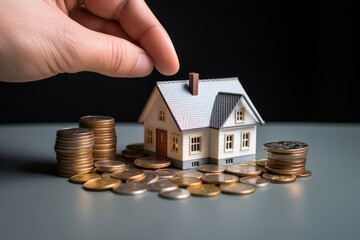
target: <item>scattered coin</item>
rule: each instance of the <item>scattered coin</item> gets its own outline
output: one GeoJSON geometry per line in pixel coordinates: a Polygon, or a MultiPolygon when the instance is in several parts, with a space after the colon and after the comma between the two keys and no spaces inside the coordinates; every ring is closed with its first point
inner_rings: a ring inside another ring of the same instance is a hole
{"type": "Polygon", "coordinates": [[[145,176],[145,174],[143,170],[134,168],[132,169],[128,169],[124,171],[120,171],[114,172],[111,174],[111,177],[114,178],[119,179],[123,181],[130,180],[136,180],[143,179],[145,176]]]}
{"type": "Polygon", "coordinates": [[[210,164],[204,164],[206,165],[202,165],[197,168],[198,171],[205,173],[223,173],[226,169],[226,167],[222,165],[210,164]]]}
{"type": "Polygon", "coordinates": [[[171,180],[171,182],[179,186],[180,187],[196,187],[201,185],[202,183],[203,182],[199,179],[194,177],[173,177],[171,180]]]}
{"type": "Polygon", "coordinates": [[[262,177],[260,176],[248,176],[244,177],[241,177],[239,181],[242,183],[244,183],[249,184],[258,188],[266,187],[270,184],[270,180],[262,177]]]}
{"type": "Polygon", "coordinates": [[[235,175],[224,173],[226,174],[204,174],[202,178],[202,181],[205,183],[220,185],[220,184],[225,183],[229,184],[231,183],[235,183],[239,181],[239,177],[235,175]]]}
{"type": "Polygon", "coordinates": [[[150,169],[158,169],[167,167],[171,165],[171,161],[169,158],[159,157],[139,157],[141,158],[137,158],[134,160],[134,164],[139,167],[150,169]]]}
{"type": "Polygon", "coordinates": [[[144,143],[134,143],[126,145],[126,149],[137,151],[141,152],[144,151],[144,143]]]}
{"type": "Polygon", "coordinates": [[[270,180],[271,182],[276,183],[287,183],[292,182],[296,180],[296,175],[281,175],[269,173],[265,173],[261,176],[263,177],[270,180]]]}
{"type": "Polygon", "coordinates": [[[269,159],[258,159],[260,160],[256,160],[256,165],[263,167],[264,167],[268,160],[269,159]]]}
{"type": "Polygon", "coordinates": [[[144,193],[147,191],[147,185],[145,184],[136,184],[122,183],[112,188],[112,190],[114,193],[121,194],[132,195],[136,195],[144,193]]]}
{"type": "Polygon", "coordinates": [[[191,194],[192,195],[196,196],[209,197],[217,196],[217,195],[221,194],[221,192],[220,188],[215,185],[211,184],[202,184],[198,187],[189,187],[187,188],[191,194]]]}
{"type": "Polygon", "coordinates": [[[151,191],[157,191],[155,192],[166,191],[173,190],[179,187],[178,186],[178,185],[173,183],[168,179],[162,179],[164,180],[159,180],[153,183],[147,185],[148,190],[151,191]]]}
{"type": "Polygon", "coordinates": [[[303,178],[310,177],[312,174],[313,173],[309,170],[304,170],[303,172],[296,175],[298,177],[303,178]]]}
{"type": "Polygon", "coordinates": [[[101,175],[94,173],[86,173],[84,174],[79,174],[73,175],[70,179],[69,178],[70,182],[75,183],[84,183],[90,180],[95,179],[101,178],[101,175]]]}
{"type": "Polygon", "coordinates": [[[222,184],[219,186],[222,192],[225,193],[232,194],[236,194],[243,195],[252,193],[255,191],[255,187],[251,185],[243,183],[237,183],[235,184],[222,184]]]}
{"type": "Polygon", "coordinates": [[[195,177],[201,179],[204,174],[198,171],[194,170],[187,170],[185,171],[180,171],[174,174],[176,175],[173,176],[180,177],[195,177]]]}
{"type": "Polygon", "coordinates": [[[132,180],[127,183],[135,185],[144,184],[150,184],[155,182],[159,179],[158,174],[153,171],[144,171],[145,177],[139,180],[132,180]]]}
{"type": "Polygon", "coordinates": [[[166,191],[161,191],[159,194],[159,196],[170,199],[175,199],[180,200],[178,199],[183,199],[187,198],[191,196],[190,192],[186,189],[182,188],[177,188],[177,189],[166,191]]]}
{"type": "Polygon", "coordinates": [[[163,168],[161,169],[157,169],[156,168],[155,173],[157,173],[159,177],[159,179],[169,179],[173,178],[176,174],[177,173],[181,171],[182,170],[170,168],[163,168]]]}
{"type": "Polygon", "coordinates": [[[261,167],[257,166],[248,165],[234,164],[236,165],[231,165],[227,167],[225,172],[231,174],[239,176],[250,176],[259,175],[263,172],[262,171],[261,167]]]}
{"type": "Polygon", "coordinates": [[[98,171],[103,172],[112,172],[124,170],[126,169],[126,166],[124,162],[115,160],[103,160],[99,161],[96,161],[94,164],[95,167],[98,171]]]}
{"type": "Polygon", "coordinates": [[[83,187],[88,190],[99,191],[101,191],[111,189],[117,185],[121,183],[120,182],[118,179],[110,178],[96,178],[98,179],[93,179],[88,181],[83,184],[83,187]]]}

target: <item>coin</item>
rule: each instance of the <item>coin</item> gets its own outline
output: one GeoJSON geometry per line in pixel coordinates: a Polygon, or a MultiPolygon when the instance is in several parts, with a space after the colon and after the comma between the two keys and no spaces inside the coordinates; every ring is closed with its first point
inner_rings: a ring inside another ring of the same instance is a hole
{"type": "Polygon", "coordinates": [[[202,181],[206,183],[214,184],[218,185],[224,183],[235,183],[239,181],[239,177],[231,174],[204,174],[203,178],[202,176],[202,181]]]}
{"type": "Polygon", "coordinates": [[[263,144],[263,148],[267,151],[275,153],[287,153],[292,152],[296,153],[305,152],[308,150],[308,144],[302,142],[296,141],[272,141],[274,142],[270,142],[263,144]]]}
{"type": "Polygon", "coordinates": [[[178,185],[173,183],[168,179],[162,179],[164,180],[159,180],[153,183],[147,185],[149,191],[154,191],[158,192],[163,191],[173,190],[179,187],[178,186],[178,185]]]}
{"type": "Polygon", "coordinates": [[[265,173],[261,176],[263,177],[270,180],[271,182],[276,183],[287,183],[292,182],[296,180],[296,175],[282,175],[269,173],[265,173]]]}
{"type": "Polygon", "coordinates": [[[198,171],[205,173],[223,173],[226,169],[226,167],[222,165],[210,164],[204,164],[206,165],[202,165],[197,168],[198,171]]]}
{"type": "Polygon", "coordinates": [[[261,174],[262,170],[261,171],[261,167],[257,166],[248,165],[234,164],[236,165],[231,165],[227,167],[225,172],[231,174],[239,176],[252,176],[261,174]]]}
{"type": "Polygon", "coordinates": [[[198,187],[189,187],[187,188],[191,194],[192,195],[196,196],[209,197],[216,196],[220,194],[221,194],[221,192],[220,188],[215,185],[211,184],[202,184],[198,187]]]}
{"type": "Polygon", "coordinates": [[[111,189],[117,185],[121,183],[120,182],[118,179],[110,178],[100,178],[96,179],[93,179],[88,181],[83,184],[83,187],[88,190],[99,191],[101,191],[111,189]]]}
{"type": "Polygon", "coordinates": [[[312,174],[313,173],[309,170],[304,170],[304,171],[298,174],[295,175],[298,177],[303,178],[310,177],[312,174]]]}
{"type": "Polygon", "coordinates": [[[113,172],[121,170],[125,170],[126,168],[126,167],[125,163],[121,161],[111,160],[103,160],[101,161],[96,161],[94,164],[95,168],[99,170],[99,171],[106,172],[113,172]]]}
{"type": "Polygon", "coordinates": [[[244,183],[252,185],[258,188],[262,187],[266,187],[270,184],[270,180],[268,179],[266,179],[260,176],[248,176],[244,177],[241,177],[239,181],[242,183],[244,183]]]}
{"type": "Polygon", "coordinates": [[[161,191],[159,194],[159,196],[170,199],[175,199],[179,200],[180,199],[184,199],[190,197],[191,195],[189,191],[189,190],[182,188],[177,188],[177,189],[166,191],[161,191]]]}
{"type": "Polygon", "coordinates": [[[149,184],[155,182],[159,179],[158,175],[155,172],[151,171],[144,171],[145,177],[139,180],[132,180],[127,183],[136,185],[140,184],[149,184]]]}
{"type": "Polygon", "coordinates": [[[264,167],[266,163],[268,160],[269,159],[258,159],[260,160],[256,160],[256,165],[264,167]]]}
{"type": "Polygon", "coordinates": [[[234,184],[221,184],[219,187],[223,193],[234,194],[244,195],[252,193],[255,191],[255,187],[251,185],[243,183],[236,183],[234,184]]]}
{"type": "Polygon", "coordinates": [[[159,157],[142,157],[134,159],[134,163],[135,165],[143,168],[152,169],[156,169],[163,168],[167,167],[171,165],[171,161],[169,158],[159,157]]]}
{"type": "Polygon", "coordinates": [[[199,186],[203,183],[202,182],[200,179],[193,177],[173,177],[171,180],[171,182],[179,186],[180,187],[194,187],[199,186]]]}
{"type": "Polygon", "coordinates": [[[136,151],[144,151],[144,143],[134,143],[126,145],[126,149],[128,149],[136,151]]]}
{"type": "Polygon", "coordinates": [[[101,175],[94,173],[87,173],[83,174],[79,174],[73,175],[70,179],[69,178],[70,182],[75,183],[84,183],[89,180],[94,179],[102,178],[101,177],[101,175]]]}
{"type": "Polygon", "coordinates": [[[170,179],[176,175],[176,173],[180,172],[182,170],[170,168],[164,168],[160,169],[156,169],[155,171],[156,175],[157,173],[160,179],[166,179],[164,178],[170,179]]]}
{"type": "Polygon", "coordinates": [[[147,191],[147,185],[145,184],[135,184],[123,183],[119,185],[112,188],[112,190],[114,193],[121,194],[132,195],[136,195],[144,193],[147,191]]]}
{"type": "Polygon", "coordinates": [[[111,174],[112,177],[118,179],[125,181],[126,180],[132,180],[141,179],[145,177],[145,174],[143,170],[134,168],[132,169],[128,169],[124,171],[120,171],[114,172],[111,174]]]}
{"type": "Polygon", "coordinates": [[[188,170],[186,171],[180,171],[174,174],[176,175],[173,176],[182,177],[195,177],[201,179],[204,174],[198,171],[194,170],[188,170]]]}

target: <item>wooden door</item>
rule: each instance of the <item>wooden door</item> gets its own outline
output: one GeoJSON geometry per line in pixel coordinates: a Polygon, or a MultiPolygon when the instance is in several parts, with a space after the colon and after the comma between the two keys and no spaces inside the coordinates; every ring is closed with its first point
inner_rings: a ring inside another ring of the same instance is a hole
{"type": "Polygon", "coordinates": [[[161,157],[167,157],[167,131],[159,129],[156,129],[156,156],[161,157]]]}

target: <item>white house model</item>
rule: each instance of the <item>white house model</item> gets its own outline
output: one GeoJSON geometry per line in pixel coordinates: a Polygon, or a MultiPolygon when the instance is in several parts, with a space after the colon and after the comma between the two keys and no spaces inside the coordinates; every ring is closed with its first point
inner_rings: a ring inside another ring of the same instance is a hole
{"type": "Polygon", "coordinates": [[[138,120],[144,127],[144,149],[152,155],[170,158],[174,167],[182,169],[196,168],[201,165],[209,163],[223,165],[229,165],[255,159],[256,151],[256,136],[257,125],[265,123],[252,103],[237,77],[210,79],[199,79],[199,73],[189,73],[189,80],[163,81],[157,82],[138,120]]]}

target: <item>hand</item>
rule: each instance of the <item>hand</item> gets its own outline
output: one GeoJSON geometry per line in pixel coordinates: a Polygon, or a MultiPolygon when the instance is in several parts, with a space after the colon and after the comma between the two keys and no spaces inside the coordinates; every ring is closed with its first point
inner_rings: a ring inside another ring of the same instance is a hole
{"type": "Polygon", "coordinates": [[[177,55],[171,40],[166,31],[148,7],[144,0],[83,0],[85,7],[79,6],[78,0],[0,0],[0,81],[14,81],[23,82],[43,79],[61,73],[74,73],[82,71],[90,71],[114,77],[144,77],[151,73],[154,67],[163,75],[174,75],[179,69],[179,63],[177,55]]]}

